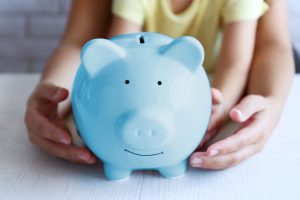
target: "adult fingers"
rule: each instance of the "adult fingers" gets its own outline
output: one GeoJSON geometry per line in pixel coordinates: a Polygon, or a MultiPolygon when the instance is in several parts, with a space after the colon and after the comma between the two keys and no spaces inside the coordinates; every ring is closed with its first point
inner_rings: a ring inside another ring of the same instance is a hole
{"type": "Polygon", "coordinates": [[[254,145],[247,146],[247,147],[235,152],[228,154],[211,157],[205,155],[205,152],[197,152],[192,155],[190,159],[190,163],[192,167],[200,168],[205,169],[216,169],[216,170],[228,168],[233,166],[239,163],[249,157],[261,151],[261,146],[263,145],[257,144],[252,144],[254,145]]]}
{"type": "Polygon", "coordinates": [[[265,113],[261,112],[254,115],[253,118],[249,119],[246,123],[232,135],[226,138],[211,145],[207,150],[207,155],[210,156],[215,156],[219,154],[225,154],[237,151],[245,147],[257,142],[259,140],[265,140],[264,135],[265,128],[264,122],[265,124],[264,116],[264,114],[265,113]]]}
{"type": "Polygon", "coordinates": [[[27,128],[35,133],[40,136],[47,139],[57,142],[66,144],[70,144],[71,142],[71,138],[67,131],[64,130],[58,127],[38,112],[32,111],[28,111],[25,116],[25,122],[27,126],[27,128]]]}
{"type": "Polygon", "coordinates": [[[213,113],[212,113],[210,121],[208,127],[207,131],[209,131],[209,132],[221,126],[224,121],[225,117],[225,115],[222,107],[221,106],[217,106],[220,107],[213,113]]]}
{"type": "Polygon", "coordinates": [[[64,100],[68,97],[68,90],[54,85],[52,84],[43,84],[43,83],[38,85],[36,90],[35,93],[36,97],[40,100],[46,100],[50,101],[57,102],[57,103],[64,100]]]}
{"type": "Polygon", "coordinates": [[[35,144],[36,144],[44,150],[49,154],[53,156],[65,159],[75,163],[92,164],[96,163],[96,159],[94,155],[85,148],[79,147],[77,147],[73,145],[66,145],[58,143],[39,137],[36,137],[33,139],[35,144]]]}
{"type": "Polygon", "coordinates": [[[267,105],[266,106],[266,102],[265,98],[259,95],[249,95],[247,96],[241,100],[241,102],[234,107],[230,112],[230,116],[233,121],[239,122],[243,122],[247,121],[250,117],[256,113],[265,109],[267,105]]]}

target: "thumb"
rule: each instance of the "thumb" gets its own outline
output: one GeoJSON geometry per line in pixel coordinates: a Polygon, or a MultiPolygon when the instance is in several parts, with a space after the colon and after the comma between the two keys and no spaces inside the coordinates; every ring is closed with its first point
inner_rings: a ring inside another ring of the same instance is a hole
{"type": "Polygon", "coordinates": [[[241,123],[246,121],[252,116],[256,113],[261,111],[265,109],[266,105],[265,100],[265,98],[259,95],[248,95],[241,100],[239,104],[232,108],[230,112],[230,117],[233,121],[241,123]]]}
{"type": "Polygon", "coordinates": [[[61,101],[65,100],[68,97],[69,93],[67,89],[60,87],[57,86],[53,84],[45,83],[43,83],[39,84],[36,90],[36,97],[42,100],[46,100],[58,103],[61,101]]]}

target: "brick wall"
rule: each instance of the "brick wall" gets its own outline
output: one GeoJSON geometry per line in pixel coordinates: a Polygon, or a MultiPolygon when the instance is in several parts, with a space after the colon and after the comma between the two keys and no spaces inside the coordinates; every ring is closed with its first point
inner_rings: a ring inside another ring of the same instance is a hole
{"type": "MultiPolygon", "coordinates": [[[[32,72],[41,71],[46,60],[49,55],[58,42],[64,27],[71,0],[0,0],[0,72],[32,72]]],[[[292,37],[295,42],[295,46],[300,50],[300,0],[289,0],[289,7],[291,33],[292,37]]]]}
{"type": "Polygon", "coordinates": [[[53,49],[57,44],[62,33],[66,22],[68,11],[72,0],[0,0],[0,72],[28,72],[41,71],[45,62],[45,61],[53,49]]]}

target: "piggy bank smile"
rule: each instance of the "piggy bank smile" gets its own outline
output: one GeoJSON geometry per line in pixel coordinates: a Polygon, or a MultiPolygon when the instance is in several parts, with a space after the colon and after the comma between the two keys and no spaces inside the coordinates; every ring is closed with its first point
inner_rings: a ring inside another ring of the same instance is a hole
{"type": "Polygon", "coordinates": [[[163,151],[158,153],[150,154],[141,154],[130,151],[126,149],[123,151],[139,156],[154,156],[163,154],[163,151]]]}
{"type": "Polygon", "coordinates": [[[203,68],[204,52],[201,44],[194,38],[185,36],[174,39],[158,33],[136,33],[113,37],[109,40],[103,39],[95,39],[88,42],[83,48],[81,54],[81,64],[78,70],[73,84],[72,97],[72,107],[75,123],[85,144],[104,164],[104,173],[109,180],[119,180],[129,177],[132,170],[158,170],[161,175],[170,178],[181,176],[185,173],[188,157],[198,146],[206,131],[211,113],[211,97],[209,81],[203,68]]]}

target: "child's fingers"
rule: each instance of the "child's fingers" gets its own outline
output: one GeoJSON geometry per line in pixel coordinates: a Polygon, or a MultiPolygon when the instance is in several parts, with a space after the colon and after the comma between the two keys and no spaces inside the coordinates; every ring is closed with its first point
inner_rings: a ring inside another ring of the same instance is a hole
{"type": "Polygon", "coordinates": [[[52,98],[52,101],[55,102],[59,103],[60,102],[65,100],[65,98],[66,100],[69,94],[68,90],[63,88],[59,88],[56,93],[52,98]]]}
{"type": "Polygon", "coordinates": [[[247,121],[250,117],[256,113],[265,109],[266,105],[265,97],[264,99],[262,96],[256,95],[249,95],[247,96],[241,100],[241,102],[232,109],[230,113],[230,116],[233,121],[239,122],[243,122],[247,121]]]}
{"type": "Polygon", "coordinates": [[[222,154],[227,154],[233,152],[238,151],[243,148],[252,144],[253,144],[262,139],[264,130],[264,126],[263,113],[256,113],[255,118],[251,119],[232,135],[223,140],[222,140],[211,145],[207,150],[207,155],[210,156],[214,156],[222,154]]]}
{"type": "Polygon", "coordinates": [[[207,130],[207,132],[210,132],[214,130],[215,128],[216,130],[216,127],[223,121],[219,118],[217,117],[219,116],[213,115],[210,120],[207,130]]]}
{"type": "Polygon", "coordinates": [[[229,154],[221,155],[212,157],[206,156],[204,152],[197,152],[193,154],[190,158],[190,163],[192,167],[207,169],[215,169],[220,170],[218,169],[223,169],[234,166],[235,165],[249,157],[257,153],[261,150],[260,146],[256,144],[254,144],[244,148],[239,151],[234,152],[229,154]]]}
{"type": "Polygon", "coordinates": [[[212,112],[212,115],[208,126],[207,131],[199,146],[200,147],[201,147],[216,136],[218,134],[219,130],[219,129],[223,123],[225,119],[225,116],[223,116],[223,112],[219,106],[218,107],[220,108],[216,108],[214,112],[212,112]]]}
{"type": "Polygon", "coordinates": [[[58,87],[53,84],[48,84],[40,83],[37,87],[35,91],[35,96],[38,98],[45,98],[49,100],[51,100],[54,95],[56,94],[59,89],[59,87],[58,87]]]}
{"type": "Polygon", "coordinates": [[[38,86],[35,94],[38,99],[42,100],[46,100],[55,102],[59,102],[65,100],[68,96],[68,90],[60,87],[58,87],[52,84],[39,84],[38,86]]]}
{"type": "Polygon", "coordinates": [[[66,145],[54,142],[40,137],[36,137],[35,139],[35,143],[36,143],[43,149],[48,153],[53,156],[54,156],[68,160],[75,163],[91,164],[95,164],[96,160],[95,156],[90,153],[86,148],[78,147],[71,145],[66,145]]]}
{"type": "Polygon", "coordinates": [[[223,98],[222,94],[219,90],[215,88],[211,88],[212,100],[212,102],[213,106],[215,104],[219,104],[221,103],[223,98]]]}
{"type": "Polygon", "coordinates": [[[221,125],[224,121],[224,117],[225,118],[222,108],[223,107],[218,106],[218,108],[213,108],[216,110],[212,113],[211,117],[207,130],[209,132],[215,129],[221,125]]]}
{"type": "Polygon", "coordinates": [[[46,118],[38,112],[31,111],[31,112],[27,114],[25,120],[26,120],[26,124],[30,124],[30,128],[29,126],[28,128],[36,133],[40,136],[47,139],[57,142],[66,144],[70,144],[71,140],[70,136],[67,132],[60,128],[56,126],[46,118]]]}
{"type": "Polygon", "coordinates": [[[224,119],[220,114],[221,113],[215,112],[212,116],[209,123],[207,130],[204,137],[201,142],[200,147],[204,145],[205,143],[209,141],[217,135],[219,131],[219,129],[223,123],[224,119]]]}

